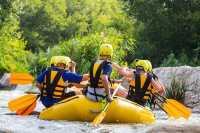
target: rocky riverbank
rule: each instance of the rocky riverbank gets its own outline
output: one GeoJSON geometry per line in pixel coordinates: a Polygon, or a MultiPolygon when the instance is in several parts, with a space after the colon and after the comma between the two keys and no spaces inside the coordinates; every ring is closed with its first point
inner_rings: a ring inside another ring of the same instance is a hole
{"type": "Polygon", "coordinates": [[[185,103],[188,107],[192,108],[193,113],[194,112],[200,112],[200,67],[180,66],[182,67],[162,67],[154,69],[155,74],[157,75],[163,84],[167,87],[169,87],[174,77],[176,80],[183,81],[185,82],[186,89],[185,96],[184,104],[185,103]]]}

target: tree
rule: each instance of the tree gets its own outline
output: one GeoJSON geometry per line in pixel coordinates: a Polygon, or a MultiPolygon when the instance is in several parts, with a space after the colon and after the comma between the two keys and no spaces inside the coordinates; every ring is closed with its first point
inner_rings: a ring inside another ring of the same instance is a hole
{"type": "Polygon", "coordinates": [[[29,52],[25,50],[25,45],[26,45],[25,41],[21,38],[21,33],[17,30],[19,30],[19,23],[16,17],[11,15],[9,15],[4,18],[4,22],[2,24],[1,22],[0,35],[0,71],[1,75],[4,71],[10,72],[11,71],[28,71],[29,68],[28,59],[29,52]]]}
{"type": "Polygon", "coordinates": [[[192,58],[195,52],[194,50],[198,47],[199,41],[199,35],[200,35],[199,31],[200,25],[198,24],[200,21],[200,12],[199,10],[200,6],[200,2],[197,0],[129,0],[131,6],[130,7],[129,13],[134,16],[137,20],[136,26],[137,30],[136,38],[137,42],[137,48],[136,52],[135,57],[150,58],[157,67],[162,61],[165,58],[171,53],[175,53],[175,56],[179,56],[184,52],[188,58],[192,58]]]}

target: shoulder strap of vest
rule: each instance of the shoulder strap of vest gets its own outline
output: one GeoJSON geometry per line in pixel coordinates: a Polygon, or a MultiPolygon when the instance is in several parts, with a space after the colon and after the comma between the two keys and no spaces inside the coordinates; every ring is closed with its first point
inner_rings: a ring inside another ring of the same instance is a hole
{"type": "Polygon", "coordinates": [[[136,72],[135,73],[135,93],[140,95],[141,99],[145,94],[145,93],[147,90],[151,81],[152,77],[153,76],[149,73],[147,73],[147,77],[145,82],[142,88],[141,89],[141,84],[140,73],[136,72]]]}
{"type": "Polygon", "coordinates": [[[152,71],[153,79],[158,79],[158,76],[154,73],[152,71]]]}
{"type": "Polygon", "coordinates": [[[46,88],[49,88],[50,87],[51,79],[51,68],[49,68],[47,69],[46,80],[46,88]]]}
{"type": "Polygon", "coordinates": [[[140,73],[136,71],[135,73],[134,71],[135,75],[134,73],[135,77],[135,93],[138,94],[139,93],[140,95],[141,89],[141,84],[140,73]]]}
{"type": "Polygon", "coordinates": [[[45,89],[43,85],[41,92],[41,97],[43,97],[44,90],[49,87],[50,83],[51,78],[50,80],[51,70],[51,68],[49,67],[46,69],[47,73],[45,78],[46,82],[45,80],[46,84],[46,85],[45,89]]]}
{"type": "Polygon", "coordinates": [[[94,60],[91,64],[90,69],[90,82],[92,88],[94,85],[94,81],[93,70],[95,62],[94,60]]]}
{"type": "Polygon", "coordinates": [[[100,77],[102,69],[106,62],[107,61],[103,61],[99,66],[97,69],[97,70],[94,77],[93,74],[93,70],[95,62],[93,62],[90,68],[90,79],[91,87],[97,88],[98,86],[98,84],[100,77]]]}
{"type": "MultiPolygon", "coordinates": [[[[62,70],[59,70],[54,78],[53,82],[49,85],[48,89],[50,93],[46,94],[49,95],[49,97],[52,97],[53,92],[56,87],[57,84],[60,78],[65,70],[64,69],[60,69],[62,70]]],[[[50,76],[51,78],[51,75],[50,76]]]]}
{"type": "Polygon", "coordinates": [[[142,89],[144,93],[147,91],[147,87],[148,88],[152,78],[152,75],[148,73],[147,72],[147,76],[146,80],[142,89]]]}

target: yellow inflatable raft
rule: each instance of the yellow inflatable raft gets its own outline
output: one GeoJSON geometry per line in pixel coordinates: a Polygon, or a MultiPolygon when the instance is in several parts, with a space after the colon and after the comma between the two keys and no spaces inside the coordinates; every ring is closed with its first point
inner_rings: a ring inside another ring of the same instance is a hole
{"type": "MultiPolygon", "coordinates": [[[[101,104],[99,103],[88,100],[85,96],[82,95],[78,95],[64,100],[56,104],[49,108],[48,108],[41,112],[39,117],[40,119],[49,120],[60,120],[79,121],[84,121],[91,122],[97,115],[100,111],[101,107],[101,104]]],[[[107,112],[106,117],[105,117],[103,122],[112,123],[147,123],[145,124],[153,123],[155,120],[154,114],[148,109],[141,106],[135,103],[129,101],[123,98],[117,97],[115,97],[113,102],[110,105],[107,112]]]]}

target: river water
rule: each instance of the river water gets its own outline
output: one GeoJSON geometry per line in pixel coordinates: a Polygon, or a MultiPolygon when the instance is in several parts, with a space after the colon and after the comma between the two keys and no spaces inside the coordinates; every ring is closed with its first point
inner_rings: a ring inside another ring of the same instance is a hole
{"type": "MultiPolygon", "coordinates": [[[[148,132],[148,131],[160,126],[171,125],[179,127],[183,127],[187,125],[199,125],[200,121],[200,115],[198,114],[192,114],[191,118],[187,121],[183,119],[176,120],[172,119],[168,119],[164,112],[160,111],[152,111],[154,112],[157,119],[157,120],[154,124],[150,125],[138,124],[102,124],[98,127],[93,127],[87,122],[79,122],[57,121],[47,121],[38,119],[36,115],[24,116],[18,116],[11,114],[7,107],[7,102],[12,99],[24,94],[24,90],[16,89],[14,90],[4,90],[0,91],[0,133],[2,132],[11,133],[44,133],[64,133],[62,132],[69,133],[122,133],[143,133],[148,132]]],[[[43,107],[39,101],[36,108],[37,111],[41,111],[43,107]]]]}

